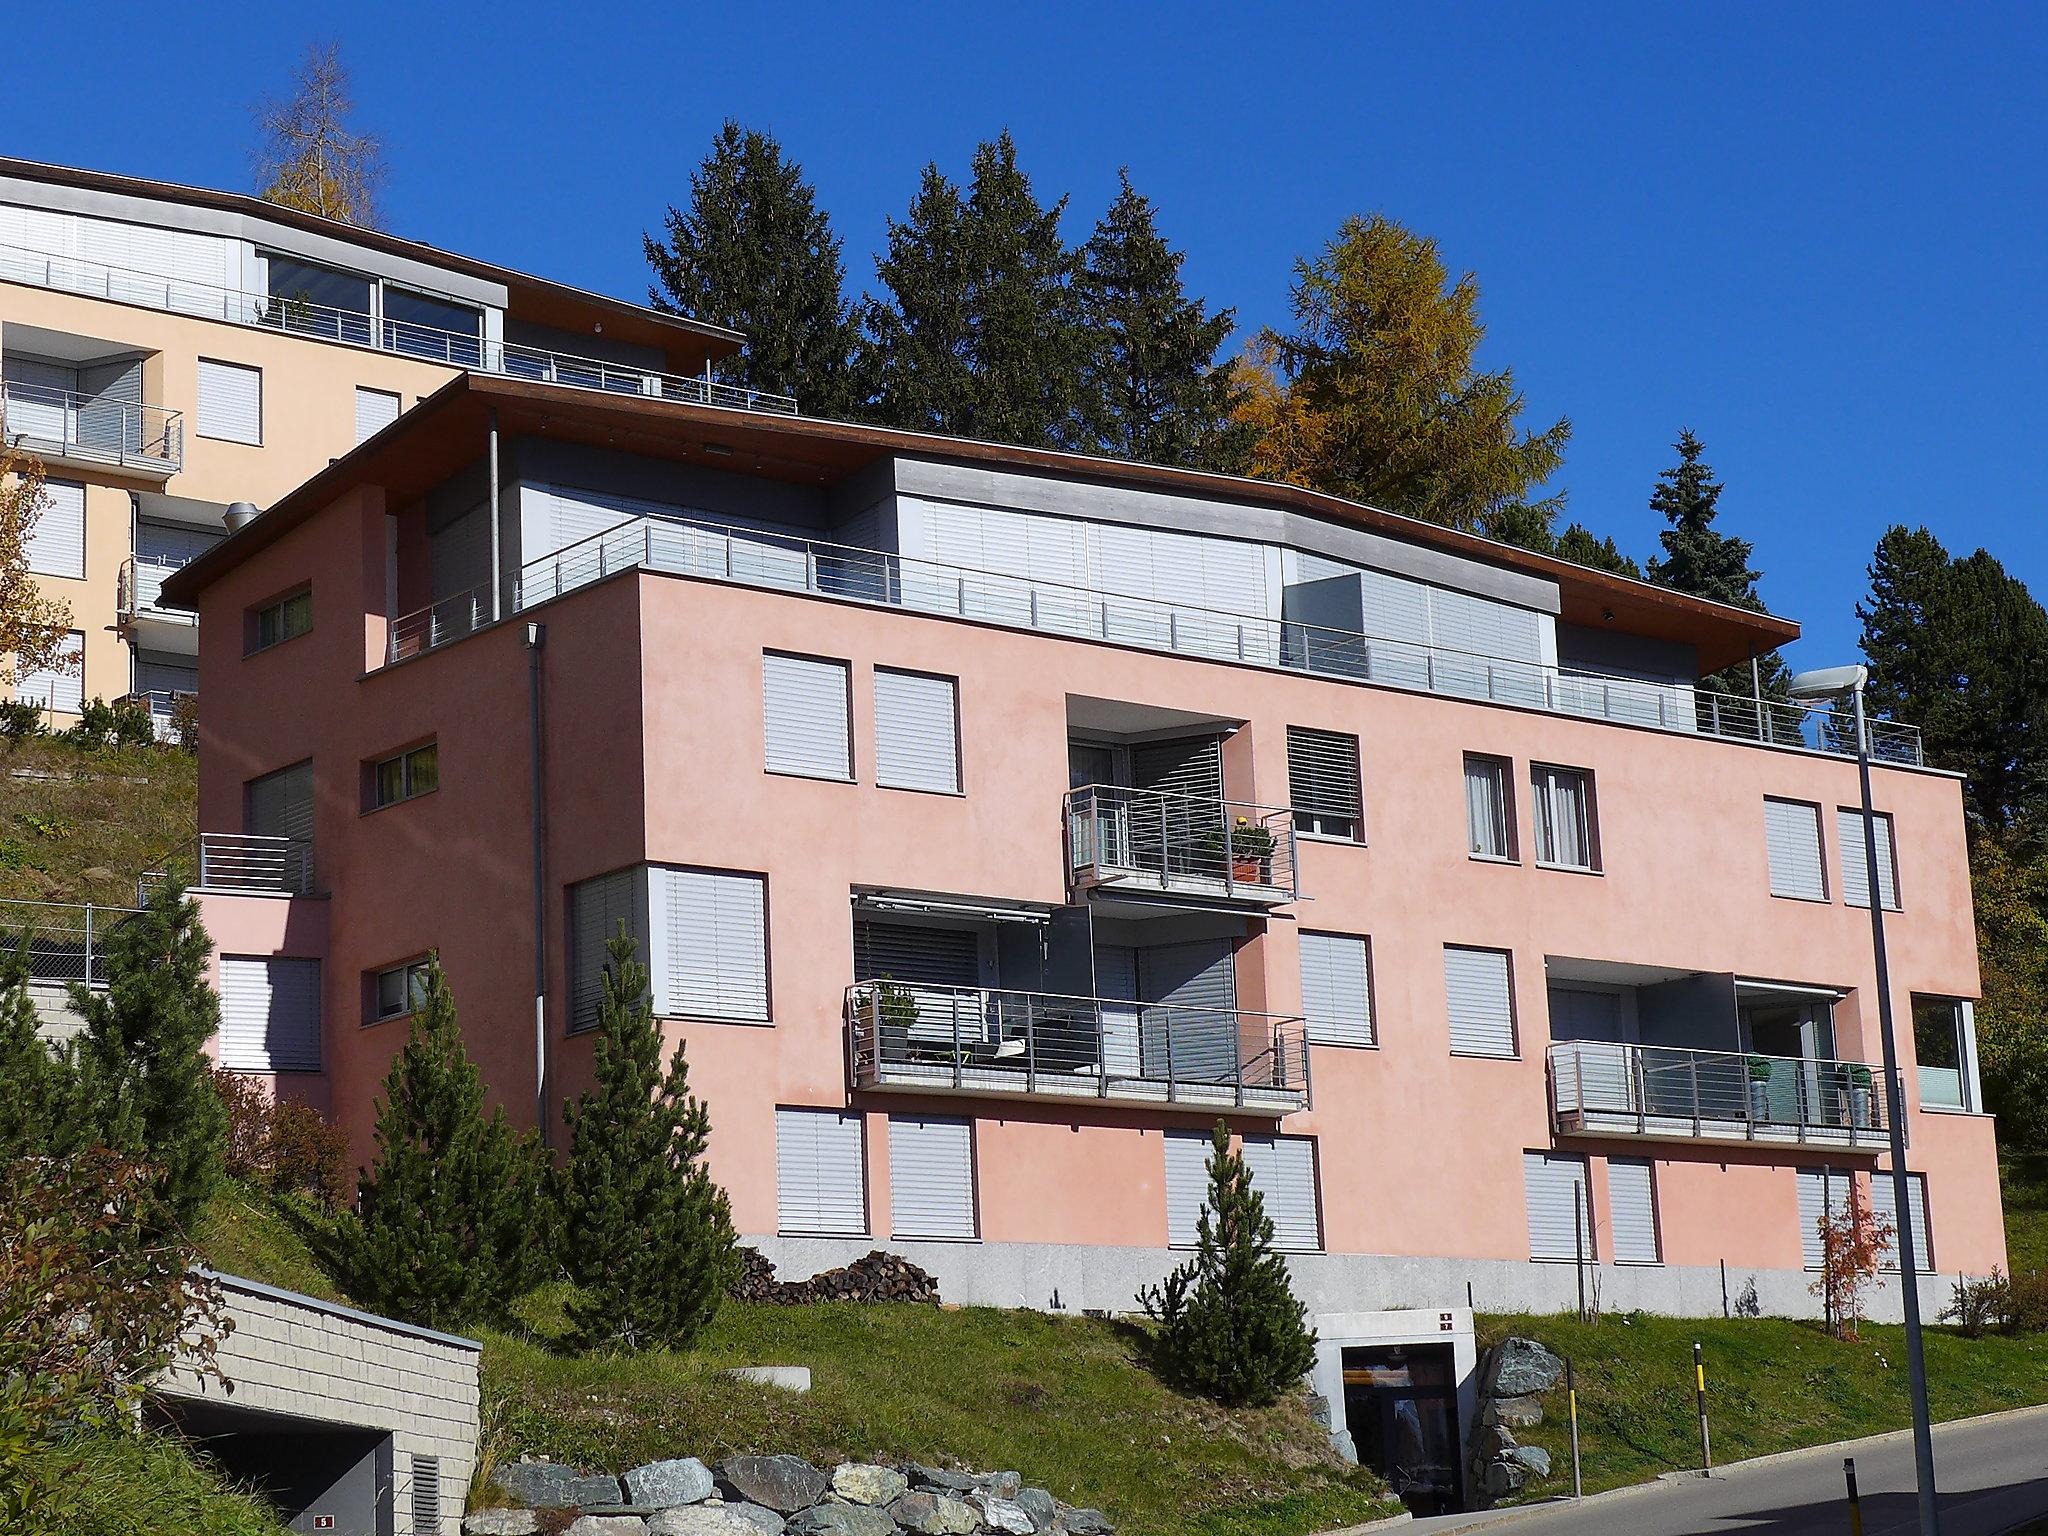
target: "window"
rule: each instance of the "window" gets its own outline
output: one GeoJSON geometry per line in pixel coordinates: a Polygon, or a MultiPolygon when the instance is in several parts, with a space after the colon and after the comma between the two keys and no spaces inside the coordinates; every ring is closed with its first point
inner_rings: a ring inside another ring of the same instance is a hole
{"type": "Polygon", "coordinates": [[[478,309],[386,285],[383,292],[384,348],[461,367],[477,367],[481,360],[482,315],[478,309]]]}
{"type": "Polygon", "coordinates": [[[37,574],[73,579],[85,578],[85,486],[81,483],[57,480],[45,480],[43,505],[25,541],[26,568],[37,574]]]}
{"type": "MultiPolygon", "coordinates": [[[[1932,1252],[1925,1175],[1908,1172],[1908,1179],[1912,1233],[1912,1248],[1917,1272],[1924,1275],[1932,1272],[1932,1252]]],[[[1874,1218],[1893,1227],[1894,1238],[1887,1246],[1881,1266],[1887,1271],[1897,1271],[1899,1247],[1896,1193],[1894,1175],[1888,1171],[1878,1170],[1871,1175],[1870,1208],[1874,1218]]]]}
{"type": "Polygon", "coordinates": [[[875,783],[882,786],[943,793],[959,793],[960,785],[957,715],[957,681],[952,678],[877,667],[874,674],[875,783]]]}
{"type": "Polygon", "coordinates": [[[1648,1159],[1608,1158],[1607,1166],[1611,1240],[1615,1263],[1652,1265],[1661,1262],[1652,1162],[1648,1159]]]}
{"type": "Polygon", "coordinates": [[[371,341],[371,280],[367,277],[278,254],[264,254],[269,303],[264,312],[264,323],[293,333],[364,345],[371,341]]]}
{"type": "Polygon", "coordinates": [[[1516,855],[1511,796],[1508,792],[1509,762],[1500,758],[1466,755],[1464,763],[1469,853],[1476,858],[1514,862],[1516,855]]]}
{"type": "Polygon", "coordinates": [[[77,713],[81,708],[84,692],[84,633],[69,630],[61,644],[55,666],[33,670],[18,678],[15,689],[15,698],[50,710],[77,713]]]}
{"type": "MultiPolygon", "coordinates": [[[[1869,904],[1869,872],[1864,836],[1864,817],[1860,808],[1837,808],[1838,845],[1841,864],[1841,889],[1846,905],[1868,908],[1869,904]]],[[[1875,818],[1879,889],[1885,910],[1900,910],[1898,891],[1892,816],[1876,812],[1875,818]]]]}
{"type": "Polygon", "coordinates": [[[1531,1259],[1539,1261],[1592,1261],[1597,1255],[1589,1201],[1586,1165],[1584,1157],[1531,1151],[1524,1154],[1525,1192],[1531,1259]]]}
{"type": "Polygon", "coordinates": [[[437,742],[429,742],[376,763],[372,771],[372,809],[378,809],[432,792],[438,788],[437,742]]]}
{"type": "Polygon", "coordinates": [[[1765,798],[1764,808],[1771,895],[1820,902],[1828,900],[1821,843],[1820,807],[1809,803],[1771,798],[1765,798]]]}
{"type": "Polygon", "coordinates": [[[374,1023],[411,1014],[421,1005],[426,993],[428,968],[426,960],[414,960],[376,973],[371,977],[369,1021],[374,1023]]]}
{"type": "Polygon", "coordinates": [[[198,360],[196,432],[202,437],[260,446],[262,442],[262,374],[259,368],[202,358],[198,360]]]}
{"type": "Polygon", "coordinates": [[[845,781],[852,777],[849,725],[849,666],[845,662],[766,652],[763,656],[763,704],[766,765],[768,772],[845,781]]]}
{"type": "Polygon", "coordinates": [[[1312,835],[1354,841],[1362,837],[1362,800],[1358,740],[1357,736],[1289,726],[1286,731],[1289,771],[1289,792],[1297,831],[1312,835]]]}
{"type": "Polygon", "coordinates": [[[1242,1139],[1241,1154],[1250,1173],[1253,1186],[1261,1195],[1267,1216],[1274,1222],[1274,1246],[1282,1251],[1311,1252],[1321,1248],[1316,1147],[1313,1137],[1287,1136],[1247,1136],[1242,1139]]]}
{"type": "Polygon", "coordinates": [[[1531,767],[1536,855],[1539,864],[1561,868],[1591,871],[1599,868],[1590,774],[1583,771],[1537,764],[1531,767]]]}
{"type": "Polygon", "coordinates": [[[1164,1133],[1165,1187],[1170,1247],[1193,1247],[1197,1241],[1199,1217],[1206,1204],[1208,1188],[1207,1162],[1212,1145],[1209,1133],[1187,1130],[1168,1130],[1164,1133]]]}
{"type": "Polygon", "coordinates": [[[320,1030],[321,1014],[320,962],[316,959],[223,955],[219,963],[220,1063],[226,1069],[262,1073],[305,1071],[321,1070],[320,1030]]]}
{"type": "Polygon", "coordinates": [[[396,421],[402,407],[398,393],[362,387],[355,389],[355,442],[359,445],[385,427],[396,421]]]}
{"type": "Polygon", "coordinates": [[[1845,1208],[1851,1176],[1847,1171],[1825,1167],[1800,1169],[1796,1170],[1798,1219],[1800,1227],[1803,1268],[1810,1270],[1822,1269],[1824,1253],[1819,1225],[1823,1215],[1836,1216],[1845,1208]]]}
{"type": "Polygon", "coordinates": [[[609,943],[623,926],[627,936],[635,940],[642,964],[648,963],[648,924],[643,870],[635,868],[617,871],[572,885],[569,892],[570,971],[568,1028],[572,1032],[597,1026],[609,943]]]}
{"type": "Polygon", "coordinates": [[[308,632],[312,624],[311,594],[308,587],[250,612],[245,650],[252,654],[308,632]]]}
{"type": "Polygon", "coordinates": [[[778,1229],[785,1234],[822,1235],[865,1235],[868,1230],[865,1191],[863,1122],[860,1116],[829,1109],[778,1106],[775,1112],[778,1213],[778,1229]]]}
{"type": "Polygon", "coordinates": [[[1304,932],[1299,935],[1303,1011],[1309,1041],[1314,1044],[1371,1046],[1376,1043],[1371,1002],[1369,941],[1362,936],[1304,932]]]}
{"type": "Polygon", "coordinates": [[[892,1115],[888,1118],[892,1231],[897,1238],[973,1239],[977,1236],[972,1125],[965,1119],[911,1115],[892,1115]]]}
{"type": "Polygon", "coordinates": [[[654,978],[655,1008],[662,1015],[758,1022],[769,1018],[765,915],[765,880],[761,875],[697,869],[659,867],[653,870],[650,898],[655,948],[648,967],[654,978]]]}
{"type": "Polygon", "coordinates": [[[1911,1002],[1920,1104],[1923,1109],[1974,1109],[1969,1060],[1973,1030],[1970,1005],[1957,999],[1915,995],[1911,1002]]]}
{"type": "Polygon", "coordinates": [[[1513,1058],[1517,1053],[1509,954],[1504,951],[1446,945],[1444,960],[1451,1049],[1454,1054],[1513,1058]]]}

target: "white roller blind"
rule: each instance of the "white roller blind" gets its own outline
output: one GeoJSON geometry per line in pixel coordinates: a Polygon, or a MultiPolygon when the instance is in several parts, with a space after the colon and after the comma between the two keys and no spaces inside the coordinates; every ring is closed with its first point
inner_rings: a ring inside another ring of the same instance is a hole
{"type": "Polygon", "coordinates": [[[1309,1041],[1320,1044],[1370,1046],[1376,1043],[1370,993],[1368,940],[1360,936],[1304,932],[1300,936],[1303,1009],[1309,1041]]]}
{"type": "Polygon", "coordinates": [[[320,1032],[321,1010],[320,962],[316,959],[223,956],[220,961],[220,1063],[227,1069],[252,1072],[319,1071],[321,1066],[320,1032]]]}
{"type": "Polygon", "coordinates": [[[569,1029],[576,1030],[595,1027],[599,1017],[608,944],[622,923],[638,945],[638,957],[642,965],[649,965],[648,930],[642,895],[642,870],[629,868],[578,883],[570,889],[571,964],[569,1029]]]}
{"type": "Polygon", "coordinates": [[[1587,1202],[1586,1165],[1582,1157],[1525,1151],[1524,1170],[1531,1260],[1573,1260],[1582,1254],[1589,1260],[1597,1253],[1587,1202]]]}
{"type": "Polygon", "coordinates": [[[897,1237],[972,1239],[977,1235],[971,1122],[963,1119],[892,1114],[889,1119],[890,1179],[893,1234],[897,1237]]]}
{"type": "Polygon", "coordinates": [[[1764,807],[1771,894],[1819,901],[1827,898],[1822,852],[1819,807],[1808,803],[1767,798],[1764,807]]]}
{"type": "Polygon", "coordinates": [[[25,543],[28,570],[37,574],[74,579],[85,578],[85,486],[80,483],[57,480],[45,480],[43,505],[25,543]]]}
{"type": "Polygon", "coordinates": [[[766,766],[772,772],[836,779],[851,778],[848,696],[849,669],[846,663],[767,652],[763,657],[763,702],[766,766]]]}
{"type": "Polygon", "coordinates": [[[954,678],[877,668],[874,675],[875,783],[885,786],[956,794],[960,787],[957,724],[957,684],[954,678]]]}
{"type": "Polygon", "coordinates": [[[1656,1215],[1653,1166],[1649,1159],[1610,1158],[1607,1164],[1610,1217],[1613,1257],[1617,1263],[1655,1264],[1661,1261],[1656,1215]]]}
{"type": "MultiPolygon", "coordinates": [[[[1871,1210],[1875,1218],[1891,1225],[1894,1235],[1893,1241],[1887,1245],[1883,1266],[1888,1272],[1898,1270],[1897,1208],[1893,1177],[1890,1172],[1878,1171],[1871,1176],[1871,1210]]],[[[1908,1173],[1913,1227],[1913,1251],[1916,1269],[1922,1274],[1931,1272],[1931,1235],[1929,1229],[1925,1179],[1923,1175],[1908,1173]]]]}
{"type": "Polygon", "coordinates": [[[397,393],[358,386],[355,391],[355,442],[359,444],[396,420],[400,412],[400,397],[397,393]]]}
{"type": "Polygon", "coordinates": [[[1838,1213],[1846,1204],[1849,1174],[1841,1170],[1826,1168],[1800,1168],[1796,1172],[1800,1230],[1803,1266],[1811,1271],[1821,1269],[1823,1260],[1823,1247],[1818,1223],[1823,1215],[1838,1213]]]}
{"type": "Polygon", "coordinates": [[[1446,945],[1444,961],[1451,1048],[1456,1053],[1508,1057],[1516,1055],[1516,1044],[1509,957],[1506,952],[1446,945]]]}
{"type": "Polygon", "coordinates": [[[202,358],[198,360],[198,401],[196,430],[199,436],[253,445],[262,444],[262,372],[257,368],[202,358]]]}
{"type": "Polygon", "coordinates": [[[658,867],[654,872],[654,897],[665,938],[665,961],[656,988],[656,1010],[666,1015],[759,1021],[768,1018],[768,997],[765,916],[765,880],[759,875],[658,867]]]}
{"type": "Polygon", "coordinates": [[[1207,1200],[1208,1182],[1206,1164],[1211,1148],[1211,1136],[1206,1132],[1169,1130],[1164,1133],[1164,1168],[1169,1240],[1172,1246],[1192,1246],[1197,1242],[1199,1216],[1207,1200]]]}
{"type": "Polygon", "coordinates": [[[865,1197],[864,1149],[861,1116],[833,1110],[779,1106],[776,1111],[776,1145],[779,1231],[796,1234],[866,1234],[868,1227],[865,1197]]]}
{"type": "Polygon", "coordinates": [[[82,632],[72,631],[67,633],[59,652],[64,666],[33,670],[20,678],[16,686],[16,698],[48,709],[75,713],[80,710],[84,691],[84,636],[82,632]]]}
{"type": "MultiPolygon", "coordinates": [[[[1860,809],[1839,808],[1837,814],[1838,841],[1841,863],[1841,887],[1845,904],[1866,908],[1869,904],[1867,857],[1864,838],[1864,818],[1860,809]]],[[[1899,910],[1892,817],[1880,812],[1875,818],[1879,887],[1886,910],[1899,910]]]]}
{"type": "Polygon", "coordinates": [[[1321,1247],[1318,1209],[1315,1141],[1311,1137],[1244,1137],[1240,1151],[1275,1229],[1275,1246],[1284,1251],[1315,1251],[1321,1247]]]}

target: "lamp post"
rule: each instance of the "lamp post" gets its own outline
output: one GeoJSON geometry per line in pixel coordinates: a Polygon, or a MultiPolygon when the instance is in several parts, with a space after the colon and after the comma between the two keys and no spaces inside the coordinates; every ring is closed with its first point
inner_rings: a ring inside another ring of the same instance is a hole
{"type": "Polygon", "coordinates": [[[1836,700],[1846,695],[1852,700],[1860,782],[1864,848],[1886,1097],[1889,1144],[1912,1407],[1919,1523],[1922,1536],[1940,1536],[1914,1238],[1914,1212],[1905,1160],[1905,1106],[1896,1048],[1872,791],[1870,740],[1863,696],[1869,671],[1863,664],[1799,673],[1791,679],[1790,694],[1798,700],[1836,700]]]}

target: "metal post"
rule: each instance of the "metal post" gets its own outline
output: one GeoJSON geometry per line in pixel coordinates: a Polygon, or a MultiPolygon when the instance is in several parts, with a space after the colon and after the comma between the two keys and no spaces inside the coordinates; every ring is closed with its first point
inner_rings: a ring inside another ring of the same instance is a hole
{"type": "Polygon", "coordinates": [[[543,1147],[553,1147],[552,1125],[548,1113],[548,1045],[545,1004],[547,985],[546,938],[545,789],[544,784],[542,651],[545,641],[545,625],[534,623],[527,625],[525,639],[529,656],[529,727],[534,949],[534,1042],[536,1054],[536,1103],[537,1129],[543,1147]]]}
{"type": "Polygon", "coordinates": [[[494,622],[503,617],[501,559],[499,436],[496,409],[492,407],[488,413],[488,443],[491,582],[491,615],[494,622]]]}
{"type": "Polygon", "coordinates": [[[1700,1438],[1703,1473],[1711,1474],[1712,1463],[1702,1348],[1696,1341],[1693,1346],[1693,1353],[1695,1369],[1696,1403],[1700,1438]]]}
{"type": "Polygon", "coordinates": [[[1567,1357],[1565,1367],[1572,1461],[1573,1496],[1575,1500],[1583,1498],[1581,1456],[1577,1399],[1576,1394],[1574,1368],[1571,1359],[1567,1357]]]}
{"type": "Polygon", "coordinates": [[[84,910],[85,966],[84,982],[89,988],[94,980],[93,945],[94,933],[92,904],[88,902],[84,910]]]}
{"type": "Polygon", "coordinates": [[[1587,1321],[1587,1292],[1585,1260],[1584,1184],[1574,1184],[1575,1267],[1578,1295],[1578,1317],[1582,1323],[1587,1321]]]}
{"type": "Polygon", "coordinates": [[[1851,1536],[1863,1536],[1864,1530],[1854,1457],[1844,1458],[1844,1469],[1851,1536]]]}

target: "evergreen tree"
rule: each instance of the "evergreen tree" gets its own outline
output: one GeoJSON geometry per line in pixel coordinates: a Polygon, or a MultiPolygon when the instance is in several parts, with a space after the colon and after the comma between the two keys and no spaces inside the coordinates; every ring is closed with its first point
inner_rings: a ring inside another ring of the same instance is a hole
{"type": "Polygon", "coordinates": [[[997,141],[980,145],[973,158],[971,187],[966,197],[931,164],[904,221],[889,221],[886,254],[875,265],[890,298],[866,302],[862,368],[875,419],[903,428],[1037,447],[1064,447],[1079,439],[1086,348],[1072,289],[1078,259],[1062,242],[1058,226],[1067,200],[1042,208],[1017,163],[1015,146],[1007,131],[997,141]]]}
{"type": "Polygon", "coordinates": [[[0,1163],[19,1158],[51,1155],[60,1145],[60,1129],[72,1123],[74,1107],[70,1090],[73,1075],[69,1054],[56,1051],[39,1036],[40,1015],[29,989],[30,971],[26,934],[18,945],[4,955],[4,969],[0,969],[0,1163]]]}
{"type": "Polygon", "coordinates": [[[1147,1287],[1137,1298],[1159,1326],[1158,1354],[1175,1383],[1232,1407],[1267,1405],[1313,1367],[1316,1338],[1293,1291],[1285,1261],[1274,1249],[1274,1227],[1243,1158],[1232,1150],[1226,1125],[1218,1122],[1208,1163],[1209,1193],[1198,1223],[1197,1252],[1156,1287],[1147,1287]]]}
{"type": "Polygon", "coordinates": [[[714,364],[714,375],[730,383],[795,395],[808,415],[844,418],[856,407],[850,366],[858,333],[843,293],[841,245],[802,170],[770,135],[727,120],[692,178],[689,208],[668,207],[664,220],[666,241],[643,235],[643,249],[657,280],[649,295],[654,307],[740,330],[747,336],[743,353],[714,364]]]}
{"type": "Polygon", "coordinates": [[[738,1269],[736,1239],[727,1198],[703,1164],[710,1121],[703,1103],[689,1094],[685,1050],[679,1041],[664,1075],[661,1065],[661,1039],[647,991],[647,976],[623,927],[609,942],[594,1052],[594,1087],[564,1111],[572,1142],[564,1184],[565,1249],[582,1296],[570,1309],[579,1337],[588,1344],[682,1349],[692,1344],[715,1314],[738,1269]]]}
{"type": "Polygon", "coordinates": [[[1574,521],[1561,534],[1553,531],[1549,515],[1541,508],[1518,502],[1503,509],[1488,531],[1490,536],[1504,543],[1554,556],[1587,567],[1640,580],[1643,572],[1633,559],[1622,552],[1611,536],[1601,537],[1574,521]]]}
{"type": "Polygon", "coordinates": [[[1240,472],[1248,459],[1249,433],[1231,418],[1235,392],[1230,371],[1215,364],[1216,354],[1234,326],[1234,311],[1225,309],[1211,316],[1201,301],[1187,298],[1181,282],[1183,255],[1169,247],[1156,228],[1152,203],[1134,190],[1124,170],[1117,197],[1083,248],[1075,288],[1088,348],[1083,380],[1083,418],[1093,451],[1125,460],[1240,472]]]}
{"type": "Polygon", "coordinates": [[[196,908],[177,884],[158,887],[143,909],[115,927],[106,945],[107,988],[102,992],[71,984],[72,1004],[85,1023],[75,1043],[79,1101],[68,1137],[74,1151],[96,1142],[150,1166],[155,1176],[155,1206],[148,1220],[153,1229],[187,1231],[223,1178],[227,1114],[211,1080],[212,1065],[203,1048],[219,1027],[218,1001],[206,975],[212,947],[196,908]]]}
{"type": "Polygon", "coordinates": [[[550,1247],[543,1160],[535,1135],[513,1136],[501,1105],[485,1118],[482,1076],[464,1049],[454,1001],[437,958],[429,958],[425,987],[414,1010],[406,1042],[388,1071],[376,1109],[376,1164],[359,1178],[357,1213],[338,1227],[333,1252],[352,1296],[375,1309],[427,1327],[450,1327],[492,1319],[541,1277],[550,1247]]]}

